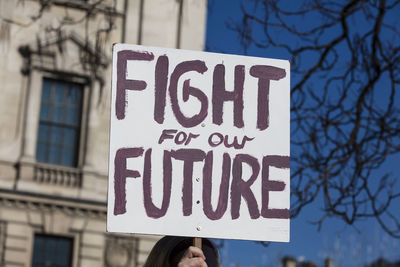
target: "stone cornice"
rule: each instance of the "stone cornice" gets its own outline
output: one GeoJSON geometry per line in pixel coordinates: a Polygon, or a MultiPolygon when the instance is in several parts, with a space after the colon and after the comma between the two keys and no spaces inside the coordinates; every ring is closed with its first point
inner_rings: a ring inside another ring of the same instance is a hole
{"type": "Polygon", "coordinates": [[[71,198],[27,192],[9,190],[0,188],[0,206],[5,206],[21,208],[31,210],[60,210],[65,213],[100,218],[106,218],[107,210],[107,206],[106,202],[79,199],[75,198],[71,198]]]}

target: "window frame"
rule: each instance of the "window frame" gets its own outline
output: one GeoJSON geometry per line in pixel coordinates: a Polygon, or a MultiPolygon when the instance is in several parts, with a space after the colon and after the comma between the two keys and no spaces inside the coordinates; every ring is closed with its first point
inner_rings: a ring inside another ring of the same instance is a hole
{"type": "MultiPolygon", "coordinates": [[[[82,233],[65,229],[61,230],[61,229],[57,231],[53,229],[45,229],[46,227],[41,226],[37,225],[33,225],[30,229],[27,241],[27,256],[25,262],[26,266],[32,266],[33,261],[34,243],[34,239],[36,234],[43,235],[51,235],[69,238],[73,239],[72,244],[71,267],[78,267],[79,259],[79,254],[82,249],[82,233]]],[[[60,221],[55,221],[52,223],[63,223],[60,221]]]]}
{"type": "Polygon", "coordinates": [[[70,249],[68,257],[69,257],[69,262],[68,267],[73,267],[74,265],[74,259],[75,241],[73,236],[70,236],[60,235],[41,233],[39,232],[34,232],[33,235],[32,239],[33,239],[32,245],[31,262],[30,266],[32,266],[34,264],[33,259],[34,261],[35,249],[35,243],[36,239],[38,236],[52,238],[56,238],[65,239],[65,240],[69,239],[70,244],[69,245],[71,246],[70,249]]]}
{"type": "MultiPolygon", "coordinates": [[[[90,80],[85,76],[77,76],[76,74],[66,73],[47,72],[43,72],[42,79],[41,78],[40,97],[41,97],[43,89],[43,83],[45,79],[49,79],[69,83],[75,83],[81,85],[83,92],[82,91],[81,115],[79,129],[79,136],[78,145],[76,153],[76,165],[71,167],[58,164],[46,163],[44,164],[49,164],[57,166],[67,167],[74,168],[82,168],[84,163],[85,150],[84,148],[86,147],[87,125],[89,114],[89,98],[90,98],[89,94],[90,80]]],[[[40,102],[39,105],[37,124],[36,142],[37,144],[37,137],[40,118],[40,102]]],[[[35,148],[35,161],[36,159],[36,146],[35,148]]]]}
{"type": "Polygon", "coordinates": [[[80,83],[65,82],[64,80],[42,77],[42,92],[40,100],[40,108],[38,124],[38,131],[36,145],[35,158],[37,162],[48,164],[59,165],[67,167],[74,167],[78,166],[79,160],[79,153],[81,129],[81,122],[83,115],[84,86],[80,83]],[[64,144],[65,138],[64,134],[61,134],[60,139],[58,143],[54,143],[49,140],[43,142],[40,140],[41,126],[46,126],[51,129],[43,130],[47,134],[49,134],[48,139],[52,137],[56,132],[56,130],[51,128],[55,127],[64,131],[68,129],[72,130],[77,136],[72,145],[72,160],[71,164],[63,164],[63,155],[67,149],[64,144]],[[76,87],[80,92],[76,103],[68,103],[64,100],[60,102],[56,100],[58,93],[63,93],[65,97],[65,89],[76,87]],[[77,119],[76,123],[68,123],[65,118],[66,114],[74,109],[73,105],[77,114],[77,119]],[[58,162],[54,163],[49,159],[50,155],[50,149],[54,146],[59,147],[57,154],[59,158],[58,162]],[[60,103],[64,110],[62,115],[61,122],[54,118],[54,112],[52,112],[54,107],[60,106],[60,103]],[[47,151],[44,151],[44,159],[39,160],[38,146],[42,142],[47,151]],[[43,91],[46,83],[50,86],[50,94],[49,99],[44,99],[43,91]],[[42,118],[41,113],[45,105],[51,108],[47,118],[42,118]],[[66,87],[60,90],[60,86],[66,87]]]}
{"type": "Polygon", "coordinates": [[[26,109],[24,139],[22,147],[22,152],[21,161],[33,164],[42,164],[47,166],[51,166],[74,169],[81,169],[82,171],[85,161],[85,149],[87,141],[89,112],[90,110],[91,85],[92,87],[91,80],[85,75],[79,75],[75,73],[67,72],[60,72],[44,69],[32,68],[29,77],[29,83],[28,87],[26,109]],[[40,116],[41,100],[43,88],[43,82],[45,78],[62,82],[76,83],[82,85],[82,101],[80,127],[76,165],[72,167],[58,164],[40,162],[36,160],[36,153],[38,137],[40,116]]]}

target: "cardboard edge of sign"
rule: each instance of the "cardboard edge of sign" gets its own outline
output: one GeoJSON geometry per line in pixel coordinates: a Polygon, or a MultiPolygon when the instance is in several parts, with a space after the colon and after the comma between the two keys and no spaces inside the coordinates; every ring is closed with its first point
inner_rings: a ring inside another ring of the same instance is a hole
{"type": "Polygon", "coordinates": [[[250,56],[231,54],[220,53],[205,51],[196,50],[182,49],[170,48],[155,46],[146,46],[134,44],[120,43],[113,43],[112,48],[113,53],[121,50],[129,48],[130,49],[134,48],[138,48],[146,50],[156,49],[157,50],[178,51],[190,53],[198,53],[207,54],[211,56],[216,55],[222,55],[227,57],[246,58],[255,59],[260,60],[260,59],[277,61],[282,62],[289,71],[290,69],[290,64],[291,66],[290,60],[286,59],[271,58],[267,58],[255,56],[250,56]]]}
{"type": "Polygon", "coordinates": [[[152,233],[123,231],[113,230],[115,229],[110,229],[110,226],[107,221],[106,233],[110,233],[131,234],[143,235],[150,236],[175,236],[188,237],[197,238],[218,239],[230,240],[247,241],[266,242],[270,242],[289,243],[290,241],[290,229],[289,227],[287,239],[274,240],[272,239],[255,239],[243,238],[213,237],[200,235],[192,236],[180,234],[172,233],[164,233],[156,232],[152,233]]]}

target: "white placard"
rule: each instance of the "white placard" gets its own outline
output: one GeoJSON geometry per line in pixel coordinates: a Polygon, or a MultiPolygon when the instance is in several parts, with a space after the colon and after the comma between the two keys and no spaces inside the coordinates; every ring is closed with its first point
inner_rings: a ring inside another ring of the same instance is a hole
{"type": "Polygon", "coordinates": [[[108,208],[107,231],[114,232],[153,234],[289,242],[290,172],[289,166],[290,144],[290,65],[288,61],[280,60],[121,44],[114,44],[113,52],[108,208]]]}

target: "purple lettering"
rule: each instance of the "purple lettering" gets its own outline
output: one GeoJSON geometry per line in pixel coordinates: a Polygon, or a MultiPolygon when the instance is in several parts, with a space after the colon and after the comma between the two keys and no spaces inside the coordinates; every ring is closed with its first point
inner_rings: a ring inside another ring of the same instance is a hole
{"type": "Polygon", "coordinates": [[[244,126],[243,117],[243,111],[244,107],[243,102],[243,90],[244,80],[245,74],[243,65],[239,65],[235,67],[234,90],[232,91],[226,91],[225,84],[225,67],[222,63],[215,66],[213,77],[213,94],[212,102],[213,108],[213,123],[220,125],[223,123],[223,106],[224,102],[229,101],[233,101],[234,107],[233,113],[234,115],[234,124],[237,128],[241,128],[244,126]]]}
{"type": "Polygon", "coordinates": [[[186,133],[181,131],[180,133],[179,131],[177,135],[176,135],[174,140],[176,144],[180,145],[184,143],[187,138],[187,134],[186,133]]]}
{"type": "Polygon", "coordinates": [[[230,144],[229,140],[229,136],[227,135],[223,136],[221,133],[215,132],[210,135],[208,139],[208,142],[211,147],[216,147],[223,143],[226,148],[230,148],[232,147],[236,149],[243,149],[247,141],[251,141],[255,139],[253,138],[247,137],[246,135],[242,138],[242,142],[240,144],[237,136],[234,136],[234,138],[232,142],[230,144]]]}
{"type": "Polygon", "coordinates": [[[144,168],[143,175],[143,189],[144,205],[146,213],[149,217],[155,218],[159,218],[164,216],[168,209],[170,202],[171,193],[172,177],[172,173],[171,152],[164,150],[163,169],[163,197],[162,201],[161,208],[156,207],[153,203],[152,198],[151,170],[151,155],[152,149],[148,149],[145,154],[144,168]]]}
{"type": "Polygon", "coordinates": [[[269,191],[284,191],[286,184],[281,181],[275,181],[269,180],[269,167],[272,166],[278,168],[286,169],[290,167],[290,157],[286,156],[266,156],[263,158],[262,181],[262,206],[261,213],[262,217],[267,218],[271,218],[286,219],[290,218],[290,213],[289,209],[271,209],[268,207],[269,203],[269,191]]]}
{"type": "Polygon", "coordinates": [[[183,206],[183,215],[188,216],[192,214],[193,182],[193,168],[194,162],[202,161],[205,157],[205,153],[201,150],[197,149],[180,149],[175,151],[173,150],[171,151],[172,157],[178,160],[182,160],[184,162],[183,179],[183,188],[182,190],[183,194],[182,198],[183,206]]]}
{"type": "Polygon", "coordinates": [[[283,69],[271,66],[261,65],[255,65],[250,68],[250,74],[254,77],[258,78],[258,103],[257,126],[258,130],[265,130],[269,125],[269,94],[270,80],[280,80],[286,76],[286,71],[283,69]]]}
{"type": "Polygon", "coordinates": [[[213,220],[217,220],[221,218],[224,214],[227,208],[229,189],[229,185],[231,165],[231,161],[230,157],[228,153],[224,153],[223,157],[222,174],[217,207],[214,212],[211,202],[212,185],[213,153],[211,150],[207,155],[205,159],[205,163],[203,169],[203,209],[204,213],[209,219],[213,220]]]}
{"type": "Polygon", "coordinates": [[[173,139],[173,135],[170,134],[174,134],[178,131],[174,129],[166,129],[164,130],[163,130],[161,135],[158,141],[158,144],[164,143],[162,142],[166,139],[173,139]]]}
{"type": "Polygon", "coordinates": [[[211,147],[216,147],[221,144],[224,140],[224,139],[223,135],[217,132],[216,132],[212,134],[211,134],[208,139],[208,142],[211,147]],[[213,141],[214,137],[216,137],[220,140],[213,141]]]}
{"type": "Polygon", "coordinates": [[[186,102],[189,98],[190,95],[198,99],[201,104],[201,107],[199,113],[190,117],[186,117],[182,112],[179,106],[178,99],[177,91],[178,81],[181,76],[185,73],[191,71],[195,71],[202,74],[208,70],[204,62],[199,60],[195,60],[193,61],[188,61],[182,62],[176,66],[172,74],[170,79],[169,92],[171,100],[171,104],[173,112],[178,122],[183,126],[187,128],[196,126],[204,120],[208,113],[208,100],[206,95],[200,89],[190,86],[190,79],[185,80],[183,86],[183,100],[186,102]]]}
{"type": "Polygon", "coordinates": [[[126,178],[135,178],[140,177],[140,173],[135,170],[128,170],[126,164],[127,158],[132,158],[142,156],[143,152],[143,148],[121,148],[117,150],[114,161],[114,193],[115,197],[114,208],[114,215],[118,215],[126,213],[126,178]]]}
{"type": "Polygon", "coordinates": [[[256,180],[260,170],[260,166],[257,159],[249,155],[245,154],[237,154],[233,162],[232,174],[233,176],[231,188],[231,215],[233,220],[239,218],[240,214],[241,197],[243,196],[247,204],[251,218],[255,219],[259,218],[260,214],[257,202],[252,191],[250,187],[256,180]],[[252,174],[248,181],[244,181],[242,178],[242,163],[247,163],[252,169],[252,174]]]}
{"type": "Polygon", "coordinates": [[[242,143],[240,143],[239,145],[237,136],[234,136],[234,139],[232,143],[229,143],[229,139],[228,141],[229,136],[227,134],[224,139],[224,143],[225,147],[230,148],[230,147],[234,147],[236,149],[242,149],[245,145],[247,141],[251,141],[255,138],[250,138],[246,136],[245,135],[242,139],[242,143]]]}
{"type": "Polygon", "coordinates": [[[126,98],[126,90],[136,90],[140,91],[145,89],[147,85],[146,81],[138,80],[126,80],[127,68],[127,60],[138,60],[151,61],[154,59],[154,55],[150,53],[144,52],[139,52],[127,50],[117,52],[117,86],[116,95],[115,110],[117,119],[120,120],[125,118],[126,98]]]}
{"type": "Polygon", "coordinates": [[[189,144],[191,142],[192,138],[194,139],[200,136],[199,134],[195,134],[189,133],[189,135],[185,143],[185,146],[189,144]]]}
{"type": "Polygon", "coordinates": [[[156,64],[155,73],[155,95],[154,116],[154,120],[160,124],[164,123],[164,117],[166,101],[166,91],[168,80],[168,76],[169,62],[168,57],[164,55],[159,57],[156,64]]]}

